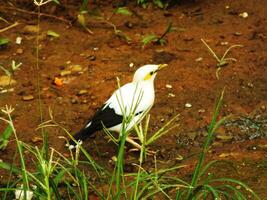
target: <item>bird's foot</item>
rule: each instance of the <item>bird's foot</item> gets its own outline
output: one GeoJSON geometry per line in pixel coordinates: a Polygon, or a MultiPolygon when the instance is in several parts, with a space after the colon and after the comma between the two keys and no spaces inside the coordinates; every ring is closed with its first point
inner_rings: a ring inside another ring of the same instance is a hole
{"type": "MultiPolygon", "coordinates": [[[[142,147],[141,145],[134,141],[131,137],[127,137],[126,140],[128,142],[134,146],[135,147],[137,147],[129,150],[130,152],[137,151],[141,151],[142,147]]],[[[149,150],[147,147],[145,150],[147,155],[155,155],[156,153],[155,151],[149,150]]]]}
{"type": "MultiPolygon", "coordinates": [[[[158,152],[148,149],[147,147],[145,150],[146,155],[152,156],[156,154],[158,152]]],[[[131,152],[141,151],[141,149],[137,148],[133,148],[128,151],[131,152]]]]}

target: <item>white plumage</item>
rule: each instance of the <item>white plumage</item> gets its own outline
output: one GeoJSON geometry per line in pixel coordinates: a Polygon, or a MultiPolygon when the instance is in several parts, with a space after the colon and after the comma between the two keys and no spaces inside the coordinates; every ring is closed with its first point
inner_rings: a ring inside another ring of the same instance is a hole
{"type": "MultiPolygon", "coordinates": [[[[154,65],[150,64],[139,68],[135,73],[132,82],[126,84],[121,87],[115,91],[112,95],[105,103],[100,110],[98,110],[91,120],[87,122],[84,128],[74,135],[75,140],[82,141],[95,132],[99,130],[103,129],[103,124],[108,130],[112,131],[121,132],[123,116],[130,117],[131,121],[127,125],[127,131],[129,130],[144,117],[144,114],[153,106],[155,97],[154,86],[154,80],[158,71],[163,68],[167,66],[167,64],[154,65]]],[[[71,141],[69,148],[74,148],[75,142],[71,141]]]]}

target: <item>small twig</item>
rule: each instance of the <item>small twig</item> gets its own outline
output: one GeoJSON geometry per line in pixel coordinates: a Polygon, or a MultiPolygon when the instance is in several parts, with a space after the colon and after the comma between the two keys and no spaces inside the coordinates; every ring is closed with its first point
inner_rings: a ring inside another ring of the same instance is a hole
{"type": "Polygon", "coordinates": [[[0,33],[4,32],[10,29],[15,27],[16,26],[20,24],[21,23],[16,22],[15,23],[9,26],[2,29],[0,29],[0,33]]]}
{"type": "MultiPolygon", "coordinates": [[[[44,13],[40,13],[40,16],[43,16],[59,20],[60,21],[62,21],[66,23],[71,24],[71,21],[67,20],[63,18],[57,17],[57,16],[44,13]]],[[[6,9],[15,10],[19,12],[20,12],[32,15],[38,15],[38,13],[36,12],[34,12],[18,8],[14,7],[5,7],[6,9]]]]}

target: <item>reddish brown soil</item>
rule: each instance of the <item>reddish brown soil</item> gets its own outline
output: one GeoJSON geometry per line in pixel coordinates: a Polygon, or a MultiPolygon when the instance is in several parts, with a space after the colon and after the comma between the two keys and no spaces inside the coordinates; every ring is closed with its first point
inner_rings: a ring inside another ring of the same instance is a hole
{"type": "MultiPolygon", "coordinates": [[[[225,96],[221,116],[233,114],[234,119],[218,130],[218,134],[231,136],[229,141],[216,139],[208,154],[208,160],[225,159],[231,161],[239,171],[237,172],[220,168],[215,169],[215,174],[239,179],[245,182],[257,192],[263,199],[267,199],[267,179],[266,170],[267,154],[266,150],[267,140],[266,116],[267,102],[267,29],[266,25],[267,13],[267,5],[258,1],[201,0],[193,3],[183,2],[164,11],[150,6],[145,10],[132,4],[127,5],[141,17],[115,15],[109,20],[132,39],[129,43],[114,35],[113,28],[107,24],[88,16],[88,26],[95,34],[89,34],[75,22],[71,25],[50,17],[42,17],[40,26],[43,33],[50,29],[60,34],[59,38],[40,37],[40,70],[36,69],[36,39],[34,35],[24,33],[24,25],[37,23],[36,16],[13,9],[8,5],[1,5],[0,8],[4,18],[11,22],[20,21],[19,25],[0,34],[0,36],[9,38],[12,42],[5,48],[0,49],[0,64],[8,67],[13,59],[24,64],[12,76],[18,82],[13,86],[14,92],[0,94],[0,106],[11,105],[15,108],[13,116],[19,138],[27,143],[35,144],[32,139],[41,136],[37,128],[40,123],[37,80],[39,73],[40,79],[41,106],[45,121],[49,119],[49,107],[53,112],[54,118],[60,124],[73,133],[83,126],[85,122],[110,95],[116,87],[116,77],[120,77],[122,84],[131,81],[133,73],[138,67],[148,63],[168,63],[169,67],[159,73],[156,82],[156,101],[151,113],[150,131],[153,132],[163,125],[162,121],[166,121],[180,112],[179,126],[150,147],[159,151],[157,160],[166,168],[178,162],[177,158],[181,155],[184,159],[180,164],[188,164],[185,170],[189,176],[198,157],[192,154],[199,152],[204,140],[203,134],[212,117],[216,97],[225,87],[225,96]],[[235,63],[231,62],[219,70],[220,79],[216,79],[216,61],[201,41],[202,37],[220,57],[229,46],[239,43],[245,47],[233,49],[228,56],[238,59],[235,63]],[[163,46],[150,44],[142,49],[141,37],[153,33],[161,35],[170,21],[177,30],[166,35],[167,44],[163,46]],[[71,65],[82,65],[82,73],[63,77],[66,82],[61,86],[53,85],[54,77],[60,77],[60,72],[71,65]],[[34,99],[30,101],[22,101],[24,95],[33,95],[34,99]],[[17,36],[23,37],[21,46],[14,43],[17,36]],[[261,124],[258,133],[252,125],[257,122],[261,124]],[[83,95],[76,95],[83,88],[89,92],[83,95]],[[248,18],[243,18],[238,15],[244,12],[248,13],[248,18]],[[185,108],[186,103],[192,104],[192,108],[185,108]],[[252,123],[247,122],[242,116],[251,119],[252,123]],[[131,28],[126,27],[127,23],[133,24],[131,28]],[[165,84],[170,84],[173,88],[167,88],[165,84]],[[129,67],[129,63],[134,63],[134,67],[129,67]],[[195,60],[200,57],[204,59],[200,61],[195,60]],[[24,51],[18,53],[18,48],[24,51]],[[246,127],[246,131],[241,131],[246,127]]],[[[116,146],[104,139],[104,133],[100,132],[83,144],[97,162],[107,167],[112,167],[108,160],[116,154],[116,146]]],[[[62,152],[66,152],[63,140],[58,138],[63,132],[56,128],[48,128],[49,145],[62,152]]],[[[15,142],[11,141],[6,149],[0,153],[0,158],[5,161],[12,161],[15,149],[15,142]]],[[[52,15],[62,16],[69,20],[78,9],[55,10],[49,7],[52,15]]],[[[109,5],[94,6],[103,16],[111,16],[114,9],[109,5]]],[[[137,162],[138,154],[128,153],[126,163],[137,162]]],[[[148,158],[147,165],[153,167],[152,158],[148,158]]],[[[1,29],[9,25],[0,20],[1,29]]],[[[34,8],[21,5],[21,9],[27,10],[34,8]]],[[[1,120],[0,131],[6,126],[1,120]]]]}

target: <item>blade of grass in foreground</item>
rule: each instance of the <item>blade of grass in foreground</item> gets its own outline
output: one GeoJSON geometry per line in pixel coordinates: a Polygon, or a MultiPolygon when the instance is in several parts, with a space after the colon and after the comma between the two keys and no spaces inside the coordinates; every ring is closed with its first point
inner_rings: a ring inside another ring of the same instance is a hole
{"type": "Polygon", "coordinates": [[[187,198],[188,200],[192,199],[193,193],[199,179],[200,175],[201,168],[203,164],[205,156],[211,142],[213,134],[215,130],[214,127],[216,126],[216,122],[219,114],[223,99],[224,93],[224,89],[216,103],[214,115],[213,115],[211,123],[208,129],[208,134],[204,144],[204,146],[199,158],[197,165],[195,169],[191,183],[192,188],[189,189],[187,198]]]}

